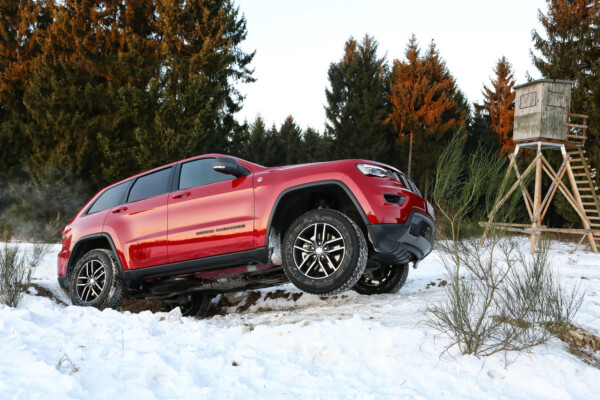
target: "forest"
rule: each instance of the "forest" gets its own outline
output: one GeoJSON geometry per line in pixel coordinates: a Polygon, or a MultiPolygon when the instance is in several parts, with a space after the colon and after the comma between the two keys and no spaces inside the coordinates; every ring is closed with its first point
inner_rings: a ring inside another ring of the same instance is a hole
{"type": "MultiPolygon", "coordinates": [[[[291,116],[271,126],[258,115],[253,121],[238,122],[234,114],[243,108],[243,97],[238,88],[255,80],[251,65],[255,52],[244,52],[241,47],[248,33],[245,16],[233,0],[122,0],[110,2],[91,0],[0,0],[0,230],[8,237],[55,240],[61,228],[91,195],[102,187],[139,172],[197,154],[217,152],[234,155],[265,166],[272,166],[360,157],[388,163],[409,174],[429,199],[439,154],[454,135],[466,135],[468,153],[483,145],[504,158],[514,147],[512,136],[515,79],[510,61],[500,53],[496,64],[490,66],[490,80],[482,88],[483,102],[470,104],[443,59],[435,41],[423,44],[414,35],[406,39],[404,58],[387,60],[375,37],[367,35],[348,38],[327,70],[325,130],[302,129],[291,116]]],[[[531,59],[543,78],[575,81],[571,108],[589,116],[587,152],[592,167],[600,166],[600,12],[587,0],[547,0],[547,9],[538,13],[541,29],[532,31],[531,59]]],[[[578,219],[565,202],[557,201],[548,215],[552,224],[571,227],[578,219]]]]}

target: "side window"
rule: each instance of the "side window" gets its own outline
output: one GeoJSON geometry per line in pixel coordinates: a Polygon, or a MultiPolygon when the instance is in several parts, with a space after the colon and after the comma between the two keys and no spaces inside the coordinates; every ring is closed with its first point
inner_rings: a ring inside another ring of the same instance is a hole
{"type": "Polygon", "coordinates": [[[213,169],[214,159],[210,158],[187,162],[181,166],[181,172],[179,182],[179,190],[205,185],[222,181],[235,179],[234,176],[218,172],[213,169]]]}
{"type": "Polygon", "coordinates": [[[128,202],[132,202],[156,196],[168,192],[168,183],[171,172],[171,168],[167,168],[138,178],[131,189],[129,195],[128,202]]]}
{"type": "Polygon", "coordinates": [[[118,185],[112,187],[103,192],[97,200],[93,204],[90,208],[87,213],[89,214],[101,211],[106,209],[111,208],[123,203],[125,191],[129,185],[129,182],[125,182],[118,185]]]}

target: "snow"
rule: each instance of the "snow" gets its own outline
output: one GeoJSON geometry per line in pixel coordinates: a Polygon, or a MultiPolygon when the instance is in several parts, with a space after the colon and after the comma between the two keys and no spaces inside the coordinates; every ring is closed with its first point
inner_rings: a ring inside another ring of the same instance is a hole
{"type": "MultiPolygon", "coordinates": [[[[0,305],[0,397],[32,399],[199,399],[309,398],[320,399],[433,399],[450,398],[473,399],[597,399],[597,383],[600,379],[600,370],[587,365],[568,352],[566,345],[557,339],[535,349],[531,355],[508,354],[508,360],[501,354],[486,358],[458,355],[455,350],[441,355],[449,340],[424,324],[428,304],[443,297],[443,288],[438,286],[444,274],[438,253],[434,253],[410,273],[406,286],[396,295],[360,296],[353,292],[330,298],[302,294],[291,285],[260,291],[260,299],[243,311],[244,294],[229,295],[230,299],[243,299],[241,304],[224,309],[226,315],[216,315],[204,320],[182,317],[178,308],[169,313],[133,313],[61,305],[48,298],[27,294],[17,309],[0,305]]],[[[600,255],[580,250],[570,255],[573,244],[554,242],[552,248],[552,261],[566,287],[581,285],[586,292],[584,302],[575,322],[595,335],[600,335],[600,255]]],[[[55,280],[57,245],[34,272],[34,283],[50,290],[64,302],[71,304],[55,280]]]]}

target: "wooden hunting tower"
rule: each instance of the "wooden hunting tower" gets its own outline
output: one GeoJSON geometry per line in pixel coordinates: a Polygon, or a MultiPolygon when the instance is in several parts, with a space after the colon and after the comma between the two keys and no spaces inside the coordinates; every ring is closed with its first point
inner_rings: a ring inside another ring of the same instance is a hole
{"type": "Polygon", "coordinates": [[[565,132],[565,123],[571,98],[571,87],[574,82],[543,79],[514,87],[516,93],[514,119],[513,140],[517,142],[545,140],[556,141],[566,141],[565,132]]]}
{"type": "Polygon", "coordinates": [[[575,82],[543,79],[515,87],[515,105],[513,139],[516,144],[514,154],[509,154],[510,162],[505,179],[500,190],[500,195],[489,216],[489,221],[480,223],[486,228],[482,241],[484,241],[490,229],[499,229],[525,233],[531,235],[531,254],[542,232],[556,232],[582,235],[580,243],[586,238],[592,251],[596,253],[600,247],[600,204],[595,183],[595,172],[589,165],[583,149],[587,136],[587,115],[570,113],[571,88],[575,82]],[[553,228],[542,225],[542,221],[548,210],[551,201],[558,190],[563,195],[580,217],[583,227],[575,229],[553,228]],[[519,187],[531,222],[530,224],[505,223],[494,222],[494,217],[498,210],[519,187]],[[522,173],[518,166],[518,153],[523,148],[537,151],[537,155],[522,173]],[[560,150],[564,160],[557,171],[543,154],[543,150],[560,150]],[[550,178],[550,186],[542,198],[542,172],[550,178]],[[527,185],[527,176],[535,171],[533,197],[527,185]],[[513,172],[516,182],[506,191],[513,172]]]}

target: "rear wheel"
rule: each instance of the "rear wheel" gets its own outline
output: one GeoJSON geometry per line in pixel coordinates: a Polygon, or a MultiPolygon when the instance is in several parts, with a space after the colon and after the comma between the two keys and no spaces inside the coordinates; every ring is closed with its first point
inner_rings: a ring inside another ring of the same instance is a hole
{"type": "Polygon", "coordinates": [[[207,316],[212,298],[210,296],[203,294],[196,294],[192,295],[183,295],[176,298],[163,301],[163,307],[164,311],[170,311],[177,307],[179,307],[183,316],[188,316],[202,318],[207,316]]]}
{"type": "Polygon", "coordinates": [[[326,209],[319,209],[307,212],[298,218],[289,228],[285,235],[283,245],[283,269],[290,281],[298,288],[308,293],[332,295],[345,291],[353,287],[365,269],[368,252],[367,244],[364,235],[354,221],[338,211],[326,209]]]}
{"type": "Polygon", "coordinates": [[[80,258],[76,264],[72,273],[69,287],[71,300],[74,305],[81,306],[91,306],[99,309],[112,308],[116,308],[121,302],[125,294],[125,284],[121,277],[113,254],[111,251],[103,249],[96,249],[90,251],[80,258]]]}
{"type": "Polygon", "coordinates": [[[377,263],[373,265],[369,265],[363,274],[353,288],[357,293],[365,295],[392,293],[397,293],[404,285],[407,279],[409,268],[408,264],[385,265],[377,263]]]}

